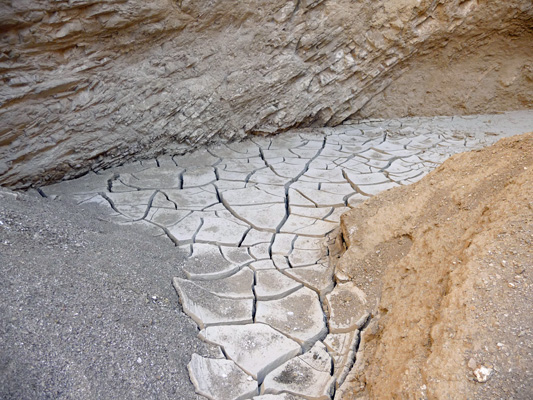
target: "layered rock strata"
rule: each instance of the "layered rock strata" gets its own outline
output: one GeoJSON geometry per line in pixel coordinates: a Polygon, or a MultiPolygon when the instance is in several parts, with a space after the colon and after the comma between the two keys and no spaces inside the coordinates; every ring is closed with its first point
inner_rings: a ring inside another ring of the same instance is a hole
{"type": "Polygon", "coordinates": [[[531,25],[533,6],[529,0],[491,1],[462,0],[332,1],[310,0],[286,1],[185,1],[163,0],[133,1],[112,0],[102,1],[89,0],[44,2],[35,0],[13,1],[0,4],[0,72],[3,84],[0,88],[0,183],[14,187],[52,181],[119,164],[136,156],[152,157],[172,148],[174,153],[210,142],[244,138],[248,134],[281,132],[291,127],[335,125],[360,113],[364,115],[449,112],[439,104],[457,104],[451,111],[481,112],[530,107],[531,80],[531,25]],[[499,96],[477,95],[458,79],[454,69],[449,71],[450,83],[441,72],[460,62],[468,69],[467,80],[499,96]],[[424,69],[429,76],[406,89],[405,81],[394,84],[402,74],[416,75],[418,57],[435,61],[438,54],[442,58],[424,69]],[[466,62],[475,51],[479,62],[472,67],[466,62]],[[453,86],[454,91],[441,91],[441,83],[453,86]],[[414,89],[418,96],[397,96],[414,89]],[[429,81],[434,95],[424,95],[429,81]],[[371,101],[382,92],[387,100],[371,101]]]}

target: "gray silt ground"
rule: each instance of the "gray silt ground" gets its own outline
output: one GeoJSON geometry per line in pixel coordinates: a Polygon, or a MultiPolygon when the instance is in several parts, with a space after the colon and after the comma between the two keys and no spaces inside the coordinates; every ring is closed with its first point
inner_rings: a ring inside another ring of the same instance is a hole
{"type": "Polygon", "coordinates": [[[122,227],[99,219],[105,216],[100,208],[92,206],[77,206],[68,202],[25,196],[22,201],[0,194],[0,377],[0,399],[197,399],[186,368],[193,352],[205,353],[205,344],[196,338],[198,330],[191,320],[181,312],[176,294],[171,284],[171,277],[181,274],[179,265],[183,257],[179,250],[163,239],[147,235],[141,226],[122,227]]]}

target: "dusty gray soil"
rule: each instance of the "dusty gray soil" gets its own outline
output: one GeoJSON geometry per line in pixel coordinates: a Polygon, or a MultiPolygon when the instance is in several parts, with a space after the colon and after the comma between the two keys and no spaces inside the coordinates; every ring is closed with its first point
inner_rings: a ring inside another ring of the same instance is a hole
{"type": "Polygon", "coordinates": [[[0,399],[195,399],[194,389],[189,380],[186,366],[193,352],[204,353],[204,345],[196,338],[197,328],[180,310],[177,296],[171,284],[171,277],[182,275],[178,265],[183,256],[164,238],[152,238],[138,227],[127,227],[104,221],[105,216],[101,210],[94,207],[82,207],[62,201],[54,201],[36,196],[7,194],[0,189],[0,348],[0,399]]]}
{"type": "Polygon", "coordinates": [[[349,248],[340,260],[338,268],[361,288],[375,306],[371,322],[362,335],[362,342],[352,380],[353,392],[345,399],[533,399],[533,280],[533,132],[501,140],[495,145],[482,150],[456,155],[416,184],[391,190],[376,196],[343,216],[341,224],[349,248]],[[482,379],[474,374],[482,367],[490,374],[482,379]]]}

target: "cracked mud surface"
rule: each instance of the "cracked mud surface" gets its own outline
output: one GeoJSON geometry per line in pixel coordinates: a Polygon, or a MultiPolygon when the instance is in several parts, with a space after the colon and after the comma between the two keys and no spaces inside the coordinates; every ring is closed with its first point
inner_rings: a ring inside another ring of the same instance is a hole
{"type": "Polygon", "coordinates": [[[365,299],[365,286],[351,289],[357,296],[347,296],[342,292],[350,285],[343,274],[334,275],[331,260],[340,251],[336,239],[341,214],[384,190],[416,182],[453,154],[487,146],[503,136],[525,132],[532,113],[518,112],[498,115],[455,118],[414,118],[399,120],[367,121],[335,128],[289,132],[275,137],[256,137],[244,142],[219,145],[181,156],[165,156],[87,175],[76,180],[39,188],[44,196],[74,199],[79,204],[97,203],[108,207],[111,219],[125,226],[143,225],[147,236],[166,238],[170,248],[175,243],[186,259],[176,262],[178,266],[174,281],[183,309],[199,326],[201,338],[211,345],[211,353],[189,363],[189,372],[198,392],[207,397],[225,399],[223,387],[231,388],[231,398],[250,398],[250,382],[255,385],[254,394],[260,398],[291,396],[306,398],[332,398],[342,385],[353,364],[359,341],[359,329],[364,327],[372,304],[365,299]],[[302,375],[311,374],[315,377],[312,393],[297,380],[286,382],[277,376],[285,371],[298,369],[302,375]],[[358,313],[350,316],[342,306],[358,305],[358,313]],[[220,390],[209,390],[206,380],[220,383],[220,390]],[[226,383],[229,375],[237,377],[234,385],[226,383]],[[245,372],[249,379],[233,372],[237,368],[245,372]]]}

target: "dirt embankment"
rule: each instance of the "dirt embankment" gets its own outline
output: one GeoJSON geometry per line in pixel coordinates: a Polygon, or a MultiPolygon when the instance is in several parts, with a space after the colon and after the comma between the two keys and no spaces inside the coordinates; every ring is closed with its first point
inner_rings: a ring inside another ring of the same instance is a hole
{"type": "Polygon", "coordinates": [[[349,247],[337,267],[364,290],[375,306],[372,321],[363,333],[360,352],[352,378],[353,392],[348,398],[397,399],[531,399],[533,395],[533,316],[530,308],[533,303],[533,246],[533,133],[501,140],[493,147],[454,156],[417,184],[389,191],[372,199],[344,216],[342,220],[343,234],[349,247]]]}

